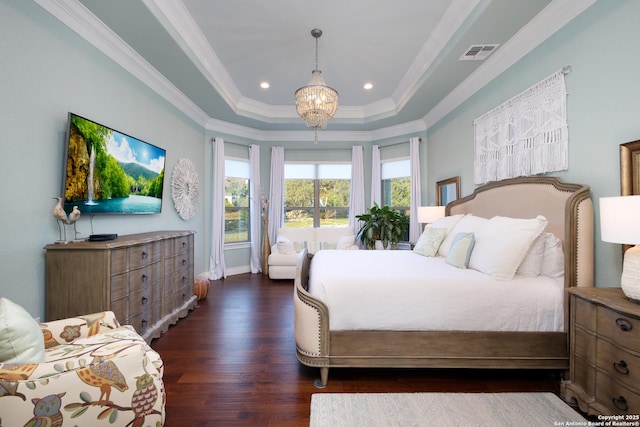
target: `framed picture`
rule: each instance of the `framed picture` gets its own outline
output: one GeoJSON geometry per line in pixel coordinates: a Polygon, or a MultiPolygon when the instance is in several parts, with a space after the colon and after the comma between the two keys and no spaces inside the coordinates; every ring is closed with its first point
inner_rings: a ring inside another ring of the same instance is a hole
{"type": "Polygon", "coordinates": [[[436,204],[439,206],[445,206],[449,203],[460,198],[460,176],[454,177],[436,182],[436,204]]]}
{"type": "MultiPolygon", "coordinates": [[[[640,195],[640,140],[629,142],[628,143],[620,144],[620,166],[621,196],[640,195]]],[[[628,249],[632,247],[631,245],[622,245],[623,254],[628,249]]]]}

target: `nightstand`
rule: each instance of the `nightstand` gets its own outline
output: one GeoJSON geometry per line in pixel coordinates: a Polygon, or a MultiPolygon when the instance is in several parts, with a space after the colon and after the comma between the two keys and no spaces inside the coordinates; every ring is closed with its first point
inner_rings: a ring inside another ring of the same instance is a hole
{"type": "Polygon", "coordinates": [[[624,295],[620,288],[570,288],[569,292],[570,298],[570,379],[561,384],[561,393],[566,402],[576,402],[580,409],[590,415],[640,415],[640,305],[630,302],[624,295]]]}

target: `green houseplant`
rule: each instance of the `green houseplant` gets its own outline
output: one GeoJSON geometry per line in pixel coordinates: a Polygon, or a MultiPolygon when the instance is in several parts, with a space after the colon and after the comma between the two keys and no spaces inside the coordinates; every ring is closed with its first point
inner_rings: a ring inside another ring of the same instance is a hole
{"type": "Polygon", "coordinates": [[[388,248],[391,245],[396,245],[403,236],[408,228],[409,222],[408,218],[401,213],[393,210],[388,206],[379,207],[376,203],[365,213],[360,215],[355,215],[361,224],[357,237],[363,245],[369,249],[374,249],[376,241],[380,240],[384,248],[388,248]]]}

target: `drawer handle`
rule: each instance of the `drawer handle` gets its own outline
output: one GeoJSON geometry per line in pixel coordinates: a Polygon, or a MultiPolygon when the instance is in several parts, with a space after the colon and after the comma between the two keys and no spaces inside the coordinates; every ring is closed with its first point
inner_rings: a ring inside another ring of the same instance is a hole
{"type": "Polygon", "coordinates": [[[182,246],[183,248],[186,247],[186,242],[182,242],[182,246]]]}
{"type": "Polygon", "coordinates": [[[619,373],[624,375],[628,375],[629,374],[629,370],[627,364],[624,360],[620,360],[619,362],[614,362],[613,365],[614,369],[619,373]]]}
{"type": "Polygon", "coordinates": [[[148,253],[143,251],[142,254],[142,259],[147,259],[148,257],[148,253]]]}
{"type": "Polygon", "coordinates": [[[146,327],[148,323],[146,319],[143,319],[141,322],[142,327],[144,328],[146,327]]]}
{"type": "Polygon", "coordinates": [[[146,305],[148,301],[148,298],[146,297],[142,297],[141,301],[142,305],[146,305]]]}
{"type": "Polygon", "coordinates": [[[612,399],[612,402],[616,408],[622,411],[628,411],[629,408],[627,404],[626,400],[623,396],[619,396],[612,399]]]}
{"type": "Polygon", "coordinates": [[[183,259],[182,261],[182,265],[184,266],[187,265],[187,261],[183,259]]]}
{"type": "Polygon", "coordinates": [[[148,276],[144,274],[141,277],[141,279],[143,283],[147,282],[148,278],[148,276]]]}
{"type": "Polygon", "coordinates": [[[187,280],[186,277],[183,276],[182,278],[182,282],[183,284],[186,283],[187,280]]]}
{"type": "Polygon", "coordinates": [[[615,322],[619,327],[622,331],[628,331],[632,330],[632,324],[629,320],[622,318],[618,318],[615,322]]]}

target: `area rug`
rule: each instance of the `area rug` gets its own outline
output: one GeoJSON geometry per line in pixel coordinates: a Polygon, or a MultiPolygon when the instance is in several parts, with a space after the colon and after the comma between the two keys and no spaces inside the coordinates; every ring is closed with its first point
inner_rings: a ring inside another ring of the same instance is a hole
{"type": "Polygon", "coordinates": [[[364,426],[371,427],[450,426],[492,426],[531,426],[586,425],[586,419],[579,414],[553,393],[356,393],[317,393],[312,395],[311,404],[310,427],[353,427],[364,426]]]}

